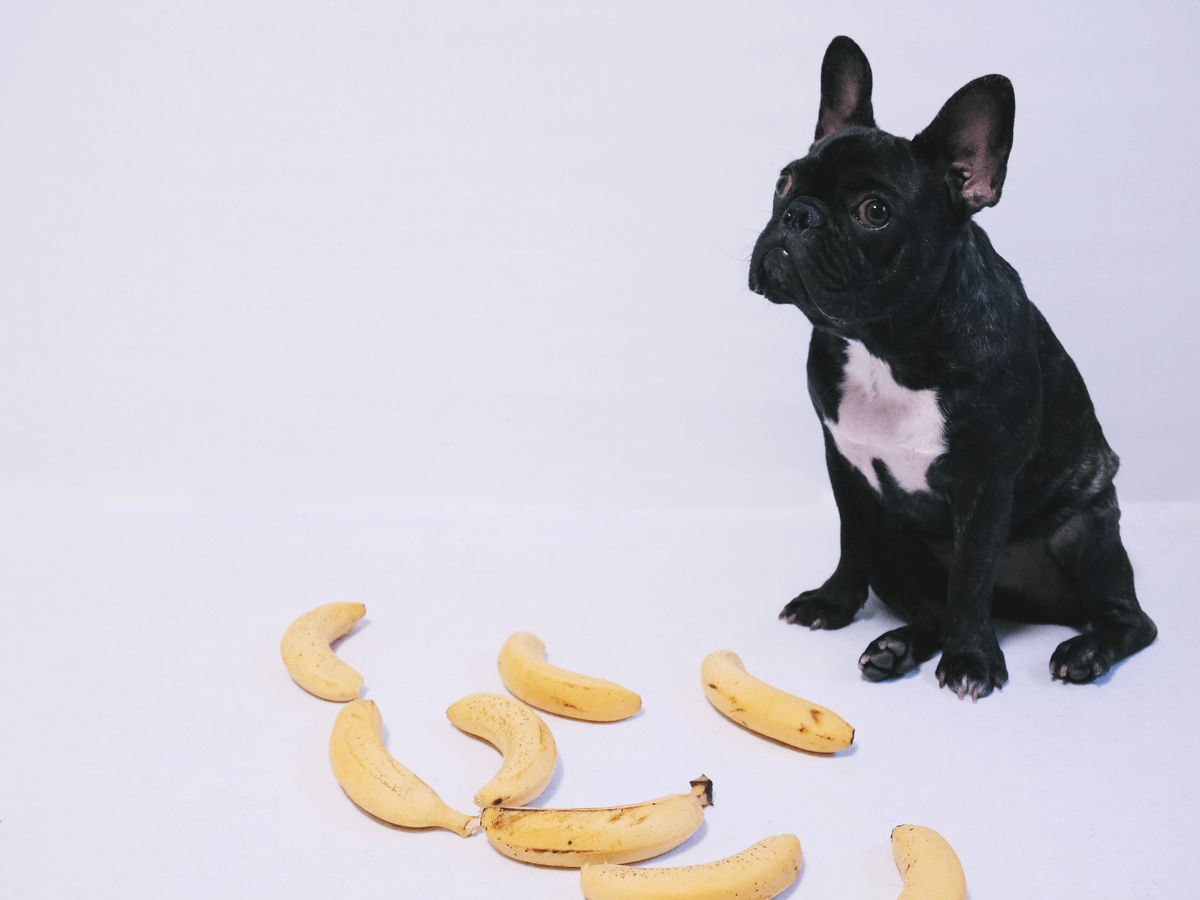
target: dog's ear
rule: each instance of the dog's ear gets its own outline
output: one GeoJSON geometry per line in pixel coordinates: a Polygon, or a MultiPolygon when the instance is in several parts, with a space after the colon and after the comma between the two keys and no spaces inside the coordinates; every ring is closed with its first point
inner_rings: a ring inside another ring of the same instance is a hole
{"type": "Polygon", "coordinates": [[[913,139],[914,152],[944,169],[945,177],[953,195],[968,215],[999,202],[1013,137],[1015,99],[1011,82],[1002,75],[988,75],[971,81],[949,99],[928,127],[913,139]]]}
{"type": "Polygon", "coordinates": [[[865,54],[853,40],[843,35],[833,39],[826,51],[821,68],[821,98],[818,120],[813,143],[849,124],[875,127],[871,100],[872,80],[871,69],[865,54]]]}

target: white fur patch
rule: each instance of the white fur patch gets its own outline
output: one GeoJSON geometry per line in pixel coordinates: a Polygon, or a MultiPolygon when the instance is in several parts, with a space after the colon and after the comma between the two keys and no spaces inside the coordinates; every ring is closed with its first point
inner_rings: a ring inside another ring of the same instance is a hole
{"type": "Polygon", "coordinates": [[[879,479],[872,462],[881,460],[902,489],[911,492],[929,489],[926,474],[930,464],[946,450],[943,439],[944,419],[938,406],[936,390],[914,391],[899,385],[894,379],[889,364],[871,355],[861,342],[850,340],[837,421],[825,420],[840,453],[866,476],[873,488],[880,490],[879,479]]]}

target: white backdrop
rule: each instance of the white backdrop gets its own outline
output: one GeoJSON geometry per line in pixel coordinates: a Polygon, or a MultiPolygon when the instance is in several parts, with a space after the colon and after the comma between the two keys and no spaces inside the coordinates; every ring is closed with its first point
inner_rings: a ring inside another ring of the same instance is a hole
{"type": "Polygon", "coordinates": [[[382,709],[391,749],[461,809],[497,766],[494,752],[457,735],[441,712],[466,692],[500,689],[493,655],[512,630],[539,632],[554,662],[621,681],[644,694],[644,713],[611,727],[551,720],[562,755],[547,805],[607,805],[675,792],[704,770],[719,795],[700,833],[665,862],[705,862],[780,830],[801,836],[806,867],[787,897],[895,897],[900,883],[886,844],[889,828],[907,819],[943,830],[965,859],[972,897],[1190,897],[1200,890],[1192,849],[1199,831],[1190,637],[1200,625],[1188,566],[1200,534],[1199,413],[1192,382],[1200,221],[1193,212],[1200,10],[1193,2],[964,4],[955,2],[721,3],[52,2],[0,4],[0,614],[8,679],[0,697],[0,894],[7,896],[247,896],[578,897],[577,876],[509,863],[477,839],[383,827],[355,810],[329,775],[324,746],[336,707],[301,693],[278,661],[277,640],[295,615],[332,599],[364,600],[369,620],[340,646],[382,709]],[[852,35],[872,60],[879,125],[910,136],[968,79],[1001,71],[1016,85],[1016,136],[1002,203],[978,217],[1082,369],[1121,469],[1126,540],[1160,641],[1093,687],[1051,684],[1045,663],[1069,628],[1002,626],[1010,684],[975,706],[936,688],[933,663],[892,685],[864,684],[854,663],[864,645],[895,622],[875,601],[844,631],[812,634],[774,621],[785,600],[824,579],[837,559],[837,524],[804,380],[806,320],[747,291],[745,269],[780,167],[807,149],[815,122],[821,54],[833,35],[852,35]],[[840,712],[859,729],[854,751],[827,761],[764,742],[723,722],[699,693],[698,661],[720,645],[739,651],[753,672],[840,712]]]}
{"type": "Polygon", "coordinates": [[[1110,441],[1125,461],[1118,485],[1127,499],[1196,498],[1200,409],[1189,387],[1200,263],[1190,192],[1198,70],[1193,4],[1034,4],[1001,12],[944,4],[490,4],[125,2],[6,6],[0,104],[4,124],[0,343],[0,502],[15,508],[53,504],[269,508],[519,503],[611,508],[797,506],[826,491],[819,431],[803,389],[808,325],[798,310],[774,307],[745,288],[748,253],[768,214],[777,169],[805,151],[814,127],[821,53],[833,34],[851,33],[873,61],[880,126],[907,136],[922,128],[954,90],[975,76],[998,70],[1015,81],[1016,138],[1002,204],[978,217],[1084,371],[1110,441]]]}

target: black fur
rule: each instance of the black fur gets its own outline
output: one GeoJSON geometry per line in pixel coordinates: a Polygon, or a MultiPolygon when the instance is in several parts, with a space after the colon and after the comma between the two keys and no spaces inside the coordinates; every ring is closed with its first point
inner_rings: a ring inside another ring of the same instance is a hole
{"type": "Polygon", "coordinates": [[[859,660],[864,676],[874,681],[899,676],[941,652],[937,679],[961,696],[984,697],[1008,678],[991,617],[1074,625],[1084,632],[1060,645],[1051,657],[1051,677],[1073,682],[1090,682],[1155,639],[1156,627],[1137,604],[1132,570],[1119,536],[1119,511],[1113,480],[1119,461],[1106,442],[1082,378],[1039,311],[1026,297],[1018,274],[995,250],[971,215],[1000,199],[1012,140],[1015,97],[1008,79],[994,74],[974,80],[955,94],[922,133],[908,141],[874,127],[870,65],[854,41],[839,36],[829,46],[821,71],[822,96],[814,145],[780,174],[771,220],[755,244],[749,286],[775,303],[796,304],[814,324],[808,360],[808,390],[824,429],[827,465],[841,520],[841,556],[832,577],[788,603],[780,618],[815,628],[839,628],[849,623],[872,590],[910,623],[873,641],[859,660]],[[880,459],[872,462],[878,489],[841,454],[826,422],[837,423],[851,339],[885,362],[899,386],[936,392],[945,448],[925,472],[928,489],[905,490],[880,459]]]}

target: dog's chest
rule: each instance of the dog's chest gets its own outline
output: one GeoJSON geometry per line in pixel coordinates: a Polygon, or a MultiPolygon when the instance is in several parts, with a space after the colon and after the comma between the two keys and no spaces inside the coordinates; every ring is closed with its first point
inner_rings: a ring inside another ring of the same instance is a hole
{"type": "Polygon", "coordinates": [[[872,356],[861,342],[850,340],[836,421],[828,417],[824,419],[841,454],[862,473],[877,491],[881,488],[875,460],[882,462],[900,487],[909,492],[928,490],[927,472],[932,462],[946,450],[943,437],[945,420],[938,405],[937,392],[931,389],[915,391],[897,384],[887,362],[872,356]]]}

